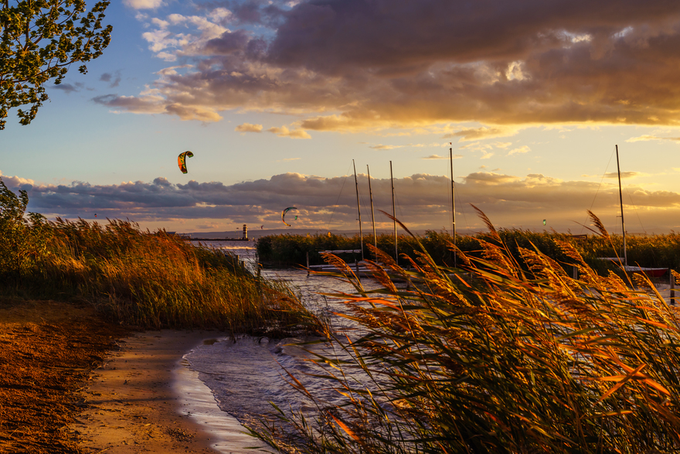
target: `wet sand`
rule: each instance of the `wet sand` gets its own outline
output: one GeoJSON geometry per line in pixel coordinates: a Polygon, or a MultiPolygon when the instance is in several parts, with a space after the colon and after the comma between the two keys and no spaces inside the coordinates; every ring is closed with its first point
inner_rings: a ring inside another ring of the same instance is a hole
{"type": "Polygon", "coordinates": [[[79,416],[80,422],[73,427],[80,439],[79,446],[86,453],[105,452],[109,454],[182,452],[187,453],[222,453],[259,452],[247,447],[262,446],[256,439],[241,433],[244,429],[236,420],[219,411],[209,389],[197,379],[197,373],[186,367],[182,356],[203,341],[223,337],[223,334],[207,331],[183,331],[163,330],[138,333],[121,341],[121,351],[111,353],[102,366],[95,371],[91,384],[82,394],[87,407],[79,416]]]}

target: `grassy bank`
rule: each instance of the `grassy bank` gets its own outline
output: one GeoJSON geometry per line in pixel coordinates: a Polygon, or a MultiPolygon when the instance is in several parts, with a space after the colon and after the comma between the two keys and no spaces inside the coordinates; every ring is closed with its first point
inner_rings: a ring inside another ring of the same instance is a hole
{"type": "Polygon", "coordinates": [[[0,181],[0,273],[0,289],[3,294],[16,297],[87,301],[120,322],[145,328],[184,327],[217,328],[234,332],[278,332],[293,329],[313,329],[316,321],[303,307],[295,295],[285,286],[264,280],[243,268],[234,256],[191,246],[178,237],[161,231],[154,232],[144,231],[131,222],[111,220],[105,225],[83,221],[72,222],[61,220],[49,223],[39,214],[26,212],[28,198],[25,192],[13,193],[0,181]]]}
{"type": "MultiPolygon", "coordinates": [[[[317,416],[280,409],[278,422],[268,421],[255,430],[260,437],[283,452],[336,453],[497,453],[549,452],[554,453],[671,453],[680,451],[680,319],[674,306],[669,306],[643,275],[634,275],[629,282],[612,273],[604,277],[592,269],[571,242],[554,239],[556,249],[567,259],[564,265],[536,248],[508,244],[502,233],[494,230],[489,221],[490,232],[477,238],[479,254],[458,253],[462,271],[439,265],[422,242],[418,259],[410,261],[408,272],[383,254],[384,268],[375,266],[375,276],[382,284],[381,290],[367,291],[353,278],[356,296],[343,295],[347,316],[361,325],[364,334],[351,338],[339,336],[332,340],[350,359],[315,357],[313,373],[326,378],[328,386],[346,398],[343,405],[329,404],[294,380],[290,381],[317,416]],[[342,371],[364,370],[369,382],[357,383],[342,371]],[[578,280],[565,272],[563,266],[579,268],[578,280]],[[409,283],[408,287],[392,283],[391,275],[409,283]],[[294,426],[294,432],[279,429],[294,426]]],[[[602,241],[613,240],[603,231],[602,241]]]]}

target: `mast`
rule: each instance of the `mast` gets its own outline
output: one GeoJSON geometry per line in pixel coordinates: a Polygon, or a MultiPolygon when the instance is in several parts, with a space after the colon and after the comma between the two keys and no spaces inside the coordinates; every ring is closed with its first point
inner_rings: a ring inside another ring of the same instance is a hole
{"type": "Polygon", "coordinates": [[[627,266],[627,258],[626,235],[623,207],[622,194],[621,178],[619,160],[618,145],[616,145],[617,168],[618,178],[619,192],[620,204],[621,220],[622,230],[623,246],[624,262],[624,266],[627,266]]]}
{"type": "Polygon", "coordinates": [[[361,218],[360,203],[359,196],[358,183],[356,171],[355,161],[353,159],[354,174],[356,191],[358,218],[359,227],[360,245],[362,257],[362,260],[364,260],[363,246],[363,242],[362,225],[361,218]]]}
{"type": "MultiPolygon", "coordinates": [[[[451,182],[451,190],[452,212],[452,231],[453,245],[456,246],[456,235],[455,208],[454,173],[452,151],[452,145],[450,148],[450,160],[451,182]]],[[[454,267],[456,266],[457,258],[457,253],[454,252],[454,267]]]]}
{"type": "Polygon", "coordinates": [[[368,181],[369,189],[370,203],[372,222],[373,235],[374,239],[375,257],[376,263],[378,259],[377,254],[377,238],[375,225],[373,201],[371,185],[370,170],[367,164],[368,181]]]}
{"type": "Polygon", "coordinates": [[[394,186],[393,179],[392,161],[390,161],[390,169],[391,183],[392,205],[393,227],[394,234],[395,256],[395,262],[398,266],[398,241],[396,221],[395,202],[394,186]]]}

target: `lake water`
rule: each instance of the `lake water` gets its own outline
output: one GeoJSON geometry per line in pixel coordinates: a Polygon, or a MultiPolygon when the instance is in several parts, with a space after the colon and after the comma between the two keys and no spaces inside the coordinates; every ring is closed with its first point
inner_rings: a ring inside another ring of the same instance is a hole
{"type": "MultiPolygon", "coordinates": [[[[234,429],[236,421],[245,422],[262,414],[272,413],[274,404],[283,410],[313,411],[312,407],[306,408],[300,395],[289,383],[288,371],[301,381],[315,395],[321,396],[331,404],[342,397],[330,389],[326,381],[304,374],[311,371],[308,360],[310,354],[294,344],[306,340],[292,338],[279,340],[242,336],[235,339],[226,337],[209,340],[185,355],[183,359],[184,370],[178,372],[179,391],[185,394],[187,408],[191,408],[195,419],[213,433],[218,441],[214,446],[219,452],[228,453],[254,452],[249,447],[258,446],[265,450],[264,445],[249,437],[244,437],[234,429]],[[210,403],[212,394],[215,404],[210,403]]],[[[354,292],[353,286],[329,277],[309,275],[304,270],[262,270],[264,278],[287,281],[309,309],[327,314],[342,309],[341,305],[321,295],[325,292],[354,292]]],[[[252,269],[257,269],[254,243],[241,241],[228,242],[207,242],[204,246],[225,250],[235,254],[252,269]]],[[[333,322],[335,330],[351,330],[351,323],[337,316],[333,322]]],[[[327,345],[310,346],[313,351],[327,355],[335,353],[326,351],[327,345]]],[[[364,279],[361,283],[367,288],[377,288],[377,283],[364,279]]]]}

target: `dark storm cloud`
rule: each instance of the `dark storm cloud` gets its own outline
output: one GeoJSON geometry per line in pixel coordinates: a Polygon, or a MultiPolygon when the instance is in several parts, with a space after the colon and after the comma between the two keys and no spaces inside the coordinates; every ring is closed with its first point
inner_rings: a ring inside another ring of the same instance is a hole
{"type": "MultiPolygon", "coordinates": [[[[212,39],[195,38],[176,54],[195,63],[192,68],[162,75],[154,84],[154,95],[95,99],[103,104],[133,112],[175,114],[184,119],[219,121],[219,111],[227,109],[288,111],[307,114],[300,124],[306,130],[350,130],[387,126],[406,127],[453,121],[477,121],[494,125],[543,123],[590,122],[637,124],[678,124],[680,113],[680,3],[663,0],[603,0],[596,2],[581,0],[462,1],[458,0],[307,0],[286,8],[283,2],[248,1],[219,3],[230,8],[230,21],[237,26],[212,39]],[[242,23],[265,23],[271,28],[261,33],[237,27],[242,23]],[[269,23],[262,18],[267,15],[278,19],[269,23]]],[[[494,134],[492,129],[459,133],[458,137],[471,139],[475,134],[494,134]]],[[[171,44],[152,42],[166,55],[171,44]]]]}
{"type": "Polygon", "coordinates": [[[207,41],[204,48],[207,53],[213,55],[226,55],[245,50],[249,40],[247,33],[241,29],[235,32],[226,32],[218,38],[207,41]]]}
{"type": "Polygon", "coordinates": [[[605,0],[597,2],[582,0],[523,0],[511,2],[500,0],[467,1],[425,0],[395,2],[391,0],[327,0],[302,2],[286,14],[286,22],[279,28],[271,46],[271,58],[286,66],[302,66],[326,73],[351,73],[354,68],[372,68],[393,74],[403,70],[414,73],[438,60],[465,63],[483,61],[504,63],[562,47],[569,42],[569,35],[592,35],[595,46],[608,47],[613,41],[612,36],[627,27],[640,27],[638,39],[643,39],[673,25],[680,14],[680,4],[663,0],[656,0],[642,3],[635,0],[605,0]]]}
{"type": "MultiPolygon", "coordinates": [[[[152,182],[130,182],[117,185],[93,185],[77,181],[69,185],[37,185],[28,180],[6,176],[1,177],[10,188],[27,190],[30,198],[29,210],[54,216],[91,218],[94,212],[100,217],[119,218],[140,221],[152,219],[218,219],[241,223],[280,222],[281,209],[295,205],[305,228],[353,228],[356,224],[356,198],[352,176],[325,178],[288,173],[265,179],[228,185],[218,182],[203,182],[191,181],[185,184],[173,184],[164,178],[157,178],[152,182]]],[[[471,209],[470,204],[480,207],[498,226],[523,226],[516,221],[550,218],[552,227],[565,229],[582,222],[587,209],[606,215],[618,214],[618,185],[580,181],[562,181],[539,174],[531,174],[523,177],[487,172],[476,172],[468,175],[455,185],[458,212],[463,214],[469,227],[481,228],[481,224],[471,209]]],[[[415,174],[394,180],[397,203],[397,217],[413,228],[439,228],[450,220],[450,182],[448,177],[422,174],[415,174]]],[[[624,197],[637,207],[645,207],[641,218],[655,219],[665,230],[678,228],[676,221],[680,210],[680,194],[668,191],[647,191],[631,184],[624,190],[624,197]]],[[[375,209],[391,212],[391,180],[373,178],[371,182],[375,209]]],[[[367,176],[359,175],[359,183],[361,203],[364,210],[369,210],[367,176]]],[[[375,221],[384,228],[391,222],[378,213],[375,221]]],[[[370,211],[364,211],[364,220],[370,223],[370,211]]]]}

